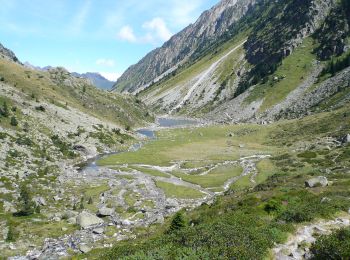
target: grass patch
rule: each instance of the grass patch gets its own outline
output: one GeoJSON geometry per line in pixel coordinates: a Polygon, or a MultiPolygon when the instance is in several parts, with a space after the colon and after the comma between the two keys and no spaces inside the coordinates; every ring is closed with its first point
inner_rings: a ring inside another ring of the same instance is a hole
{"type": "Polygon", "coordinates": [[[203,197],[204,195],[203,193],[199,191],[194,189],[165,182],[160,181],[156,181],[156,186],[164,191],[164,192],[166,196],[171,198],[188,199],[194,199],[203,197]]]}
{"type": "Polygon", "coordinates": [[[208,174],[200,176],[201,175],[189,175],[179,172],[174,172],[173,174],[178,177],[185,181],[195,184],[197,184],[205,188],[215,187],[219,187],[223,185],[225,182],[231,178],[238,176],[242,173],[242,168],[237,166],[231,166],[233,165],[229,166],[221,166],[209,172],[208,174]]]}
{"type": "Polygon", "coordinates": [[[256,86],[244,102],[249,103],[259,99],[264,98],[263,104],[261,105],[260,110],[262,112],[271,107],[279,103],[286,98],[288,94],[301,84],[312,70],[312,63],[315,59],[315,55],[311,53],[315,46],[311,37],[304,39],[303,44],[298,47],[291,55],[284,59],[282,63],[277,70],[269,79],[266,83],[262,83],[256,86]],[[279,80],[274,80],[276,76],[279,80]]]}

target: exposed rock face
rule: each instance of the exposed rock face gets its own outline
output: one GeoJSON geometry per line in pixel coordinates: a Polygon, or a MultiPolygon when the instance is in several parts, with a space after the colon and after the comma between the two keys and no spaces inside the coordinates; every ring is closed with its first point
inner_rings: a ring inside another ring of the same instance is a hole
{"type": "Polygon", "coordinates": [[[311,188],[319,186],[324,187],[328,186],[329,183],[328,182],[327,178],[323,176],[319,176],[308,180],[305,182],[305,186],[311,188]]]}
{"type": "Polygon", "coordinates": [[[248,10],[250,6],[255,4],[258,0],[223,0],[211,9],[203,13],[195,23],[189,26],[179,33],[174,36],[160,48],[154,50],[145,57],[138,63],[130,67],[118,80],[113,90],[133,92],[140,88],[147,87],[152,81],[156,82],[176,69],[180,65],[184,63],[196,50],[201,44],[205,44],[216,39],[225,33],[228,28],[242,17],[248,10]]]}
{"type": "Polygon", "coordinates": [[[92,214],[87,212],[82,212],[77,216],[76,221],[79,226],[84,229],[89,228],[89,227],[101,224],[105,223],[104,222],[103,220],[92,214]]]}
{"type": "Polygon", "coordinates": [[[1,44],[0,45],[0,55],[7,59],[11,60],[12,61],[20,63],[19,62],[19,61],[15,54],[10,50],[6,48],[1,44]]]}

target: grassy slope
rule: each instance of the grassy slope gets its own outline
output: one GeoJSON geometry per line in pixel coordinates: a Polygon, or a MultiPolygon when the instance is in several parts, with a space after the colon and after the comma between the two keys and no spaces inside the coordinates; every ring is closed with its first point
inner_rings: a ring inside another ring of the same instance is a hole
{"type": "Polygon", "coordinates": [[[283,60],[282,64],[273,75],[270,76],[268,82],[258,84],[252,91],[250,95],[246,98],[245,102],[249,103],[255,100],[264,99],[262,106],[260,108],[260,113],[284,100],[288,94],[301,84],[309,74],[312,68],[312,63],[316,58],[312,51],[315,46],[313,42],[312,38],[306,38],[302,44],[288,57],[283,60]],[[276,76],[280,79],[277,81],[273,80],[276,76]]]}
{"type": "MultiPolygon", "coordinates": [[[[191,212],[186,213],[188,223],[194,223],[194,226],[189,226],[175,233],[164,233],[162,228],[150,229],[153,234],[130,243],[128,241],[120,243],[107,253],[102,253],[104,258],[113,259],[128,256],[135,258],[152,258],[156,256],[163,258],[171,258],[178,256],[207,259],[216,258],[261,259],[268,256],[268,250],[276,243],[283,242],[287,237],[287,233],[293,231],[294,224],[306,222],[319,218],[331,218],[341,210],[347,211],[350,205],[348,198],[350,195],[348,187],[350,180],[348,175],[343,173],[350,170],[350,146],[344,146],[329,150],[319,146],[311,145],[308,152],[296,152],[296,148],[311,144],[320,138],[328,136],[342,136],[350,131],[350,121],[349,104],[341,109],[335,111],[309,116],[304,119],[280,122],[268,127],[259,126],[260,131],[248,131],[252,126],[238,126],[216,127],[216,132],[211,128],[193,130],[197,133],[211,129],[211,131],[220,134],[229,130],[236,133],[246,133],[241,137],[246,140],[254,140],[265,147],[274,147],[268,150],[276,152],[271,159],[261,161],[257,166],[262,175],[257,177],[262,183],[258,185],[252,190],[235,190],[234,194],[221,197],[212,206],[204,205],[191,212]],[[303,186],[305,179],[324,174],[330,180],[335,182],[332,186],[307,189],[303,186]],[[325,197],[330,198],[330,201],[320,202],[325,197]],[[327,174],[325,169],[331,169],[331,174],[327,174]],[[258,137],[263,132],[263,139],[258,137]]],[[[91,259],[101,257],[99,250],[90,254],[91,259]]],[[[205,149],[201,149],[202,153],[206,154],[205,149]]]]}
{"type": "Polygon", "coordinates": [[[48,72],[34,71],[4,59],[0,59],[0,76],[4,77],[5,82],[17,88],[28,95],[28,99],[34,96],[34,98],[40,100],[44,99],[64,108],[66,105],[74,107],[86,113],[101,119],[111,121],[123,125],[137,125],[142,124],[143,120],[152,120],[146,114],[146,109],[142,105],[137,103],[133,97],[127,97],[116,94],[103,91],[91,86],[84,84],[84,81],[78,80],[80,87],[76,88],[53,82],[48,72]],[[82,90],[85,85],[85,92],[82,90]]]}

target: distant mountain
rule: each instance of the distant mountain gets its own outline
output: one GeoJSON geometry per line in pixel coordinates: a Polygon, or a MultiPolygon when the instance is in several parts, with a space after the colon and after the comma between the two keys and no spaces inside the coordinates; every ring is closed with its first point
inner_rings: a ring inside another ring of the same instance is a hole
{"type": "MultiPolygon", "coordinates": [[[[89,72],[81,74],[72,71],[71,75],[77,78],[81,78],[89,80],[90,83],[96,87],[102,89],[106,90],[110,90],[116,82],[110,81],[98,73],[89,72]]],[[[55,67],[49,66],[42,67],[33,65],[29,62],[25,62],[24,65],[26,67],[35,70],[44,71],[48,71],[54,69],[55,69],[55,67]]],[[[0,51],[1,53],[1,48],[0,51]]]]}
{"type": "Polygon", "coordinates": [[[97,87],[102,89],[109,90],[112,88],[115,83],[116,82],[110,81],[101,75],[102,74],[89,72],[82,74],[78,74],[80,73],[73,72],[72,75],[76,77],[83,78],[90,80],[93,85],[97,87]]]}

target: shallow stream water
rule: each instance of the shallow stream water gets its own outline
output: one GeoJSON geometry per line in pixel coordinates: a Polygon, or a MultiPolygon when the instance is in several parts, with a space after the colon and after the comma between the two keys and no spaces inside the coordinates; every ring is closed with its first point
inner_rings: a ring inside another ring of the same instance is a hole
{"type": "MultiPolygon", "coordinates": [[[[167,117],[160,117],[156,119],[155,126],[148,128],[143,128],[136,131],[139,134],[145,136],[148,140],[156,139],[156,131],[162,128],[169,128],[186,127],[190,126],[199,125],[200,123],[199,121],[191,119],[186,119],[167,117]]],[[[98,166],[97,161],[104,157],[120,153],[123,153],[119,151],[115,152],[101,154],[82,163],[78,166],[80,171],[98,171],[100,167],[98,166]]],[[[140,149],[144,143],[137,143],[132,145],[129,149],[129,151],[134,152],[140,149]]]]}

